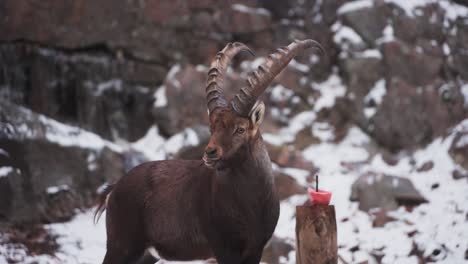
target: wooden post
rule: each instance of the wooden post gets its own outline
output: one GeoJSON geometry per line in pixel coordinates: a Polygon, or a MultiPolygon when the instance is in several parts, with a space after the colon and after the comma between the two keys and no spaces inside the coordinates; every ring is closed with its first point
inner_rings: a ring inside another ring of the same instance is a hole
{"type": "Polygon", "coordinates": [[[338,263],[337,246],[337,231],[334,205],[305,205],[305,206],[296,206],[296,239],[297,243],[296,260],[296,264],[334,264],[338,263]]]}

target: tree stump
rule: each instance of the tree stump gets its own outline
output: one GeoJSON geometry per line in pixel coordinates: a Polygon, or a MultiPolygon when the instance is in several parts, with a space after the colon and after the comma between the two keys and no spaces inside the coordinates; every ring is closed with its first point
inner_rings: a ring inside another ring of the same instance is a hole
{"type": "Polygon", "coordinates": [[[338,260],[337,249],[337,230],[334,205],[314,205],[310,206],[296,206],[296,239],[297,243],[296,260],[296,264],[336,264],[338,260]]]}

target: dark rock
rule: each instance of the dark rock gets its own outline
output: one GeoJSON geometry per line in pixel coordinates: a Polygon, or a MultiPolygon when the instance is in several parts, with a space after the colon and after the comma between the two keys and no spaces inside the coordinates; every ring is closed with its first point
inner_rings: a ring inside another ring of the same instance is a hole
{"type": "Polygon", "coordinates": [[[297,133],[294,142],[294,146],[299,150],[303,150],[309,146],[315,144],[317,144],[321,142],[321,140],[313,135],[311,127],[307,127],[297,133]]]}
{"type": "MultiPolygon", "coordinates": [[[[369,106],[365,99],[369,92],[376,84],[380,80],[384,77],[385,69],[381,58],[375,57],[367,57],[356,54],[355,56],[345,59],[340,62],[341,69],[343,70],[344,79],[347,85],[347,96],[348,100],[347,105],[342,105],[346,114],[350,116],[354,122],[358,124],[362,127],[367,127],[369,123],[368,117],[365,114],[365,108],[369,106]]],[[[342,101],[337,104],[344,104],[342,101]]]]}
{"type": "Polygon", "coordinates": [[[271,28],[271,15],[269,11],[265,9],[261,8],[251,7],[239,3],[235,3],[230,8],[222,9],[220,13],[215,13],[215,20],[221,30],[221,31],[228,32],[236,34],[243,33],[255,33],[267,30],[271,28]]]}
{"type": "Polygon", "coordinates": [[[312,175],[318,171],[316,167],[314,166],[312,162],[305,160],[300,151],[295,150],[293,146],[279,146],[270,144],[266,144],[270,159],[278,165],[282,167],[292,167],[309,171],[312,175]]]}
{"type": "Polygon", "coordinates": [[[423,172],[431,170],[434,166],[434,162],[430,161],[428,161],[426,162],[420,166],[417,170],[417,172],[423,172]]]}
{"type": "Polygon", "coordinates": [[[382,33],[384,29],[387,25],[389,17],[391,17],[393,9],[392,6],[379,2],[374,2],[374,6],[370,7],[363,8],[353,11],[347,12],[342,15],[342,20],[344,24],[350,27],[356,31],[369,46],[375,46],[376,40],[382,37],[382,33]]]}
{"type": "Polygon", "coordinates": [[[415,43],[419,39],[435,40],[439,43],[443,43],[445,37],[444,26],[445,12],[438,3],[433,3],[417,8],[419,15],[411,16],[411,17],[403,13],[394,17],[393,19],[394,23],[394,32],[396,37],[409,43],[415,43]]]}
{"type": "Polygon", "coordinates": [[[409,179],[398,177],[372,173],[368,173],[359,177],[352,185],[351,201],[355,201],[359,202],[359,210],[368,211],[373,208],[379,208],[382,210],[393,210],[400,206],[413,206],[428,202],[415,188],[409,179]]]}
{"type": "Polygon", "coordinates": [[[457,88],[438,82],[430,86],[422,87],[415,87],[397,78],[393,78],[391,83],[387,85],[387,92],[383,101],[372,119],[372,129],[367,131],[382,145],[393,151],[405,148],[407,149],[427,144],[436,137],[445,133],[446,129],[456,124],[467,116],[463,97],[457,88]],[[443,98],[444,91],[451,96],[449,101],[443,98]]]}
{"type": "Polygon", "coordinates": [[[294,247],[282,239],[279,238],[275,236],[273,236],[268,243],[263,251],[262,260],[260,261],[270,264],[277,264],[282,263],[279,261],[280,257],[285,257],[287,260],[289,254],[293,249],[294,251],[294,247]]]}
{"type": "Polygon", "coordinates": [[[468,173],[463,173],[459,170],[454,170],[452,173],[452,178],[455,180],[459,180],[465,178],[467,178],[468,180],[468,173]]]}
{"type": "Polygon", "coordinates": [[[116,58],[99,53],[93,54],[92,51],[71,53],[28,45],[22,45],[2,44],[0,48],[0,71],[4,72],[0,80],[0,91],[1,97],[63,122],[79,126],[96,133],[108,139],[124,139],[133,141],[143,136],[153,123],[153,119],[150,111],[153,101],[154,83],[161,83],[166,73],[165,69],[157,65],[152,65],[130,61],[120,61],[116,58]]]}
{"type": "MultiPolygon", "coordinates": [[[[9,156],[3,158],[1,166],[7,166],[13,168],[12,175],[7,176],[0,183],[0,189],[8,190],[1,205],[0,212],[2,220],[15,224],[22,223],[46,223],[69,220],[74,214],[77,208],[85,208],[93,205],[97,188],[107,181],[112,182],[124,175],[123,157],[120,153],[106,147],[106,143],[94,135],[95,139],[87,132],[49,120],[23,108],[0,100],[1,109],[0,114],[0,148],[9,156]]],[[[109,147],[114,147],[109,142],[109,147]]]]}
{"type": "Polygon", "coordinates": [[[385,42],[381,47],[384,58],[384,62],[386,67],[386,72],[387,76],[391,76],[393,78],[399,78],[415,86],[420,86],[430,84],[438,79],[443,65],[443,57],[439,56],[433,56],[423,52],[416,47],[412,47],[402,42],[394,41],[392,42],[385,42]]]}
{"type": "Polygon", "coordinates": [[[159,63],[165,63],[177,60],[180,55],[196,59],[203,58],[207,55],[198,53],[206,44],[206,38],[215,39],[222,38],[220,30],[216,28],[212,14],[213,10],[231,9],[231,2],[227,4],[210,0],[198,1],[157,1],[153,0],[143,2],[122,0],[79,3],[64,2],[60,3],[46,3],[39,1],[34,1],[27,5],[20,4],[15,0],[2,1],[0,31],[4,33],[0,36],[1,41],[25,40],[68,49],[78,49],[86,47],[100,46],[113,51],[120,49],[124,50],[129,56],[148,61],[155,61],[159,63]],[[199,19],[200,13],[206,13],[206,18],[199,19]]]}
{"type": "Polygon", "coordinates": [[[457,132],[456,133],[453,141],[449,150],[449,153],[453,159],[455,163],[459,164],[461,166],[466,170],[468,170],[468,129],[465,128],[465,130],[461,130],[457,132]]]}
{"type": "Polygon", "coordinates": [[[275,183],[277,194],[279,199],[282,200],[289,198],[291,196],[298,194],[306,194],[307,192],[306,188],[303,186],[299,185],[295,179],[291,176],[287,174],[279,172],[277,172],[275,176],[275,183]]]}
{"type": "Polygon", "coordinates": [[[447,37],[447,43],[450,50],[450,59],[447,61],[453,71],[463,78],[464,80],[468,80],[468,57],[467,53],[468,49],[468,19],[464,18],[458,18],[454,23],[453,27],[447,37]]]}

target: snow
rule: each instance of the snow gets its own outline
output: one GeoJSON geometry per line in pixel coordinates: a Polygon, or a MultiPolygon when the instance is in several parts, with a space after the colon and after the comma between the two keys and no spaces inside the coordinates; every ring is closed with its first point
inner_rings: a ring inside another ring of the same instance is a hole
{"type": "Polygon", "coordinates": [[[271,16],[270,12],[266,9],[262,8],[257,8],[249,7],[245,5],[241,4],[234,4],[230,7],[234,10],[243,13],[253,14],[258,15],[271,16]]]}
{"type": "Polygon", "coordinates": [[[335,33],[333,37],[333,41],[337,44],[342,44],[340,43],[348,42],[352,44],[359,44],[364,42],[360,35],[350,27],[342,25],[338,23],[335,23],[332,27],[332,29],[335,33]]]}
{"type": "Polygon", "coordinates": [[[383,36],[380,38],[376,40],[377,45],[378,44],[382,44],[382,43],[395,41],[394,30],[392,25],[391,24],[387,24],[385,28],[383,30],[383,36]]]}
{"type": "Polygon", "coordinates": [[[382,54],[379,50],[375,49],[368,49],[362,52],[356,52],[355,55],[356,57],[361,58],[374,58],[381,59],[383,58],[382,54]]]}
{"type": "Polygon", "coordinates": [[[122,80],[117,79],[113,79],[108,81],[100,83],[96,86],[95,85],[95,90],[94,92],[95,96],[100,96],[105,92],[109,90],[113,90],[118,91],[116,92],[122,91],[122,80]]]}
{"type": "Polygon", "coordinates": [[[156,90],[153,97],[154,97],[155,101],[154,102],[154,106],[155,108],[159,108],[166,107],[168,103],[166,95],[166,87],[163,85],[156,90]]]}
{"type": "Polygon", "coordinates": [[[49,195],[55,194],[62,191],[66,191],[70,189],[69,186],[64,184],[64,185],[55,186],[51,186],[46,189],[47,194],[51,194],[49,195]]]}
{"type": "Polygon", "coordinates": [[[375,83],[374,87],[372,87],[368,94],[365,96],[364,101],[367,105],[372,100],[375,104],[376,105],[371,107],[367,107],[363,110],[367,118],[371,118],[376,112],[376,109],[378,105],[380,105],[387,91],[386,90],[385,81],[386,80],[382,79],[375,83]]]}
{"type": "Polygon", "coordinates": [[[359,10],[364,8],[368,8],[373,6],[373,1],[369,0],[357,0],[359,1],[354,1],[348,2],[344,4],[337,10],[337,14],[341,15],[342,14],[359,10]]]}
{"type": "Polygon", "coordinates": [[[465,107],[468,106],[468,84],[464,84],[461,88],[461,90],[460,88],[462,94],[464,98],[464,103],[465,107]]]}
{"type": "Polygon", "coordinates": [[[321,93],[321,97],[315,102],[314,107],[314,111],[318,112],[324,108],[330,108],[334,106],[336,98],[345,96],[346,89],[342,82],[341,78],[335,74],[332,74],[327,80],[321,83],[315,85],[319,89],[321,93]]]}
{"type": "Polygon", "coordinates": [[[0,155],[2,155],[8,157],[10,156],[8,152],[3,149],[0,148],[0,155]]]}
{"type": "Polygon", "coordinates": [[[9,173],[10,175],[11,171],[12,173],[14,169],[13,167],[5,166],[7,167],[3,166],[5,167],[0,167],[0,178],[8,176],[9,173]]]}
{"type": "Polygon", "coordinates": [[[170,69],[167,75],[166,80],[167,81],[173,85],[175,89],[180,89],[181,87],[180,81],[176,78],[175,79],[176,74],[180,72],[181,68],[180,64],[176,64],[170,69]]]}
{"type": "Polygon", "coordinates": [[[291,60],[288,66],[293,68],[303,73],[308,73],[310,71],[310,67],[308,65],[300,63],[294,59],[292,60],[291,60]]]}
{"type": "Polygon", "coordinates": [[[152,126],[148,131],[145,136],[137,141],[130,144],[130,148],[131,148],[144,154],[148,159],[153,160],[161,160],[166,159],[172,155],[177,153],[181,148],[189,146],[193,146],[198,145],[199,141],[198,135],[196,133],[193,129],[189,128],[186,129],[181,132],[174,135],[168,139],[163,138],[159,133],[159,130],[157,126],[152,126]]]}
{"type": "Polygon", "coordinates": [[[121,152],[122,148],[116,144],[106,140],[95,134],[78,127],[64,124],[40,114],[33,114],[31,110],[20,106],[18,106],[20,112],[20,116],[18,120],[28,120],[32,118],[37,118],[37,121],[39,121],[38,128],[33,129],[28,126],[31,124],[23,123],[19,124],[20,121],[16,121],[15,127],[7,123],[6,125],[11,127],[6,131],[11,130],[17,132],[13,135],[9,135],[7,131],[6,136],[11,136],[34,139],[35,138],[44,138],[48,141],[63,146],[72,146],[76,147],[96,150],[100,150],[105,147],[107,147],[116,152],[121,152]]]}
{"type": "Polygon", "coordinates": [[[147,132],[145,136],[137,141],[131,144],[132,148],[142,153],[151,160],[160,160],[165,158],[165,154],[162,148],[166,140],[159,134],[159,130],[157,126],[152,126],[147,132]]]}
{"type": "Polygon", "coordinates": [[[121,152],[122,148],[114,143],[104,140],[96,134],[89,132],[78,127],[63,124],[54,120],[43,115],[39,115],[39,121],[46,127],[45,136],[48,141],[56,143],[62,146],[74,146],[82,148],[95,149],[99,150],[105,147],[107,147],[117,152],[121,152]]]}
{"type": "Polygon", "coordinates": [[[272,101],[277,102],[279,102],[287,100],[291,98],[294,94],[295,93],[291,90],[279,84],[271,88],[270,94],[271,96],[272,101]]]}

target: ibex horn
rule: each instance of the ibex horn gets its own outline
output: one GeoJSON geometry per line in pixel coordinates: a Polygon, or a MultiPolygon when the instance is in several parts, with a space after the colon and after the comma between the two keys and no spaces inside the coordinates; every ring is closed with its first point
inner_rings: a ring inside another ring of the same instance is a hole
{"type": "Polygon", "coordinates": [[[288,64],[300,51],[309,48],[314,48],[319,50],[324,53],[323,49],[319,43],[313,40],[308,39],[302,41],[296,40],[288,46],[279,48],[275,53],[269,55],[265,62],[257,68],[258,69],[249,74],[247,81],[247,86],[240,89],[240,91],[231,101],[231,105],[235,112],[242,116],[247,116],[254,105],[257,99],[264,91],[273,80],[288,64]]]}
{"type": "Polygon", "coordinates": [[[230,62],[235,55],[241,51],[247,51],[253,55],[253,52],[245,45],[236,41],[235,43],[228,43],[224,48],[224,49],[218,52],[211,64],[210,70],[208,71],[208,75],[206,88],[206,92],[207,106],[209,113],[213,112],[215,108],[220,107],[228,107],[228,102],[224,95],[223,90],[223,82],[225,73],[230,62]]]}

